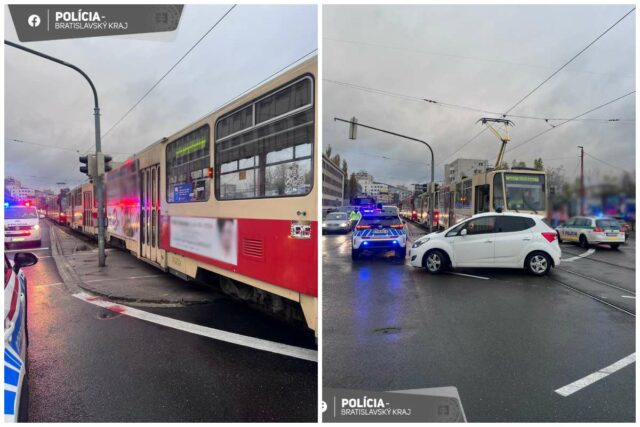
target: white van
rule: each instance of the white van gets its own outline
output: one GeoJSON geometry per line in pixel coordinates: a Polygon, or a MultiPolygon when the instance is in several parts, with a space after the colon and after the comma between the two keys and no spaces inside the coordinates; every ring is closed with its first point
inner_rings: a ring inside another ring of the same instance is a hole
{"type": "Polygon", "coordinates": [[[7,206],[5,203],[5,219],[4,223],[5,237],[5,245],[24,243],[32,243],[38,246],[41,245],[40,219],[36,208],[28,205],[7,206]]]}

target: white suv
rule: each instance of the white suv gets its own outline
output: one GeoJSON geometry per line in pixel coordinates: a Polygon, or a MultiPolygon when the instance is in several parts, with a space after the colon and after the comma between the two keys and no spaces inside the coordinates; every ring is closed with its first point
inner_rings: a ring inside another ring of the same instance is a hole
{"type": "Polygon", "coordinates": [[[426,268],[430,273],[437,274],[450,267],[477,267],[524,268],[535,275],[544,275],[560,263],[561,253],[555,230],[545,224],[540,216],[528,214],[510,213],[482,213],[443,231],[427,235],[414,242],[410,250],[410,261],[412,266],[426,268]]]}

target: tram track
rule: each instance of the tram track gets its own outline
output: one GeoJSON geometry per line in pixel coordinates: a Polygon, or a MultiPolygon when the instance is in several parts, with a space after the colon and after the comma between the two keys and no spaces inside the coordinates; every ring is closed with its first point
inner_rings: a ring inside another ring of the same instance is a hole
{"type": "Polygon", "coordinates": [[[568,289],[572,291],[588,297],[598,302],[608,306],[614,309],[624,313],[630,316],[635,317],[635,313],[628,310],[622,307],[604,299],[576,287],[560,280],[556,277],[551,277],[550,275],[549,279],[568,289]]]}
{"type": "MultiPolygon", "coordinates": [[[[590,257],[584,257],[581,259],[585,260],[602,263],[616,267],[623,268],[632,271],[636,271],[635,267],[631,267],[596,258],[590,257]]],[[[567,253],[566,254],[574,256],[579,256],[582,254],[577,252],[568,251],[561,247],[563,254],[567,253]]]]}
{"type": "Polygon", "coordinates": [[[620,291],[634,295],[636,294],[635,290],[631,290],[603,281],[597,278],[592,277],[570,270],[560,267],[556,267],[556,270],[562,271],[571,274],[575,275],[580,277],[600,284],[620,291]]]}

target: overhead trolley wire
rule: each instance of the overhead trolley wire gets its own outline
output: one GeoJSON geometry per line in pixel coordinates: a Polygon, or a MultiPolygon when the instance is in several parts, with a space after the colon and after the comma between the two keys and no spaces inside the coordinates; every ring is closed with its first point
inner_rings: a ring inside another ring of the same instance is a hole
{"type": "Polygon", "coordinates": [[[103,139],[128,116],[151,92],[175,69],[201,42],[206,36],[218,26],[237,5],[235,3],[186,51],[153,85],[143,94],[141,98],[132,105],[123,116],[114,123],[102,136],[103,139]]]}
{"type": "Polygon", "coordinates": [[[629,15],[637,8],[633,7],[631,10],[624,15],[597,37],[554,72],[544,80],[517,102],[506,111],[505,115],[511,111],[525,100],[556,75],[588,49],[612,29],[629,15]]]}

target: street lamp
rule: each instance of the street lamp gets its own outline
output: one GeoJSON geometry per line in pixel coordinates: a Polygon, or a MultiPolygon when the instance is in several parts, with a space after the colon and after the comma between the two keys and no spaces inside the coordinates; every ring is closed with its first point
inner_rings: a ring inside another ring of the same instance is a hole
{"type": "Polygon", "coordinates": [[[429,230],[433,231],[433,212],[435,192],[434,167],[435,169],[434,154],[430,145],[425,141],[390,131],[358,123],[358,120],[354,117],[350,120],[341,119],[341,118],[334,117],[334,121],[339,121],[351,124],[350,125],[349,134],[349,139],[355,140],[357,137],[357,127],[359,126],[395,136],[406,139],[422,143],[429,149],[431,157],[431,186],[434,190],[429,205],[429,230]]]}
{"type": "MultiPolygon", "coordinates": [[[[101,150],[100,127],[100,112],[97,92],[93,83],[86,73],[76,66],[54,57],[17,44],[9,41],[5,40],[5,44],[57,63],[75,70],[83,76],[87,81],[92,89],[94,100],[95,134],[96,157],[101,159],[102,155],[101,150]]],[[[105,207],[103,189],[103,178],[100,174],[95,176],[95,188],[97,193],[98,207],[98,259],[100,268],[105,266],[105,230],[104,217],[105,207]]]]}

